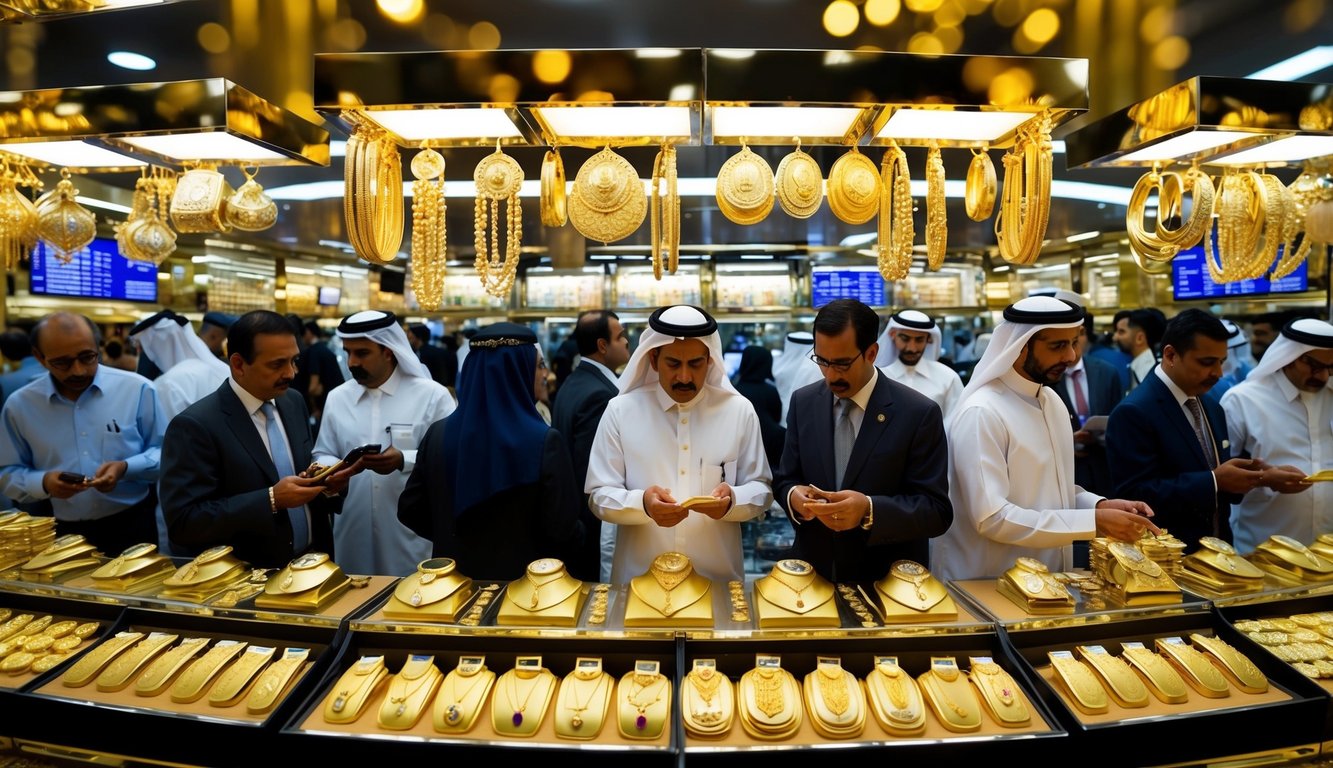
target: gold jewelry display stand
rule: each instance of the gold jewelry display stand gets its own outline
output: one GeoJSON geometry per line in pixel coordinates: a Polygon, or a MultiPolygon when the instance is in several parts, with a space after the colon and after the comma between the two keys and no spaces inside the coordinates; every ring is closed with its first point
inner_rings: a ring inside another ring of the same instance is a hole
{"type": "Polygon", "coordinates": [[[997,591],[1032,615],[1051,615],[1072,614],[1075,610],[1075,599],[1066,587],[1055,579],[1046,564],[1029,557],[1019,557],[1013,566],[997,579],[997,591]]]}
{"type": "Polygon", "coordinates": [[[875,593],[886,624],[955,621],[958,616],[957,607],[944,585],[923,566],[911,560],[900,560],[893,563],[887,575],[875,583],[875,593]]]}
{"type": "Polygon", "coordinates": [[[488,699],[497,675],[485,666],[485,656],[461,656],[456,668],[448,673],[442,683],[435,701],[432,723],[437,732],[452,734],[466,733],[473,727],[484,704],[488,699]]]}
{"type": "Polygon", "coordinates": [[[660,664],[656,661],[636,661],[634,669],[622,677],[617,686],[616,697],[618,704],[618,726],[620,734],[627,739],[654,740],[659,738],[670,721],[672,685],[668,677],[660,673],[660,664]]]}
{"type": "Polygon", "coordinates": [[[204,551],[164,580],[159,596],[169,599],[201,603],[224,589],[246,572],[246,564],[231,555],[232,546],[222,545],[204,551]]]}
{"type": "Polygon", "coordinates": [[[701,738],[717,738],[726,735],[731,729],[735,713],[735,689],[730,679],[718,669],[714,659],[696,659],[691,670],[681,682],[680,700],[684,727],[689,735],[701,738]]]}
{"type": "Polygon", "coordinates": [[[295,559],[266,582],[263,593],[254,599],[256,607],[269,609],[314,612],[326,606],[343,595],[350,586],[350,579],[325,553],[309,552],[295,559]]]}
{"type": "Polygon", "coordinates": [[[760,628],[820,627],[840,627],[841,621],[836,603],[834,586],[819,575],[808,562],[787,558],[776,563],[768,575],[755,581],[753,586],[755,610],[760,628]]]}
{"type": "Polygon", "coordinates": [[[840,658],[818,657],[816,669],[805,676],[803,686],[804,701],[811,718],[811,724],[820,735],[832,739],[851,739],[862,735],[866,722],[866,698],[864,690],[856,677],[842,668],[840,658]]]}
{"type": "Polygon", "coordinates": [[[712,605],[711,581],[694,571],[687,555],[675,552],[669,552],[657,556],[650,565],[649,572],[631,579],[624,621],[625,627],[669,627],[688,628],[693,627],[712,628],[714,624],[712,605]]]}
{"type": "Polygon", "coordinates": [[[899,666],[897,656],[876,656],[874,670],[866,677],[865,681],[870,707],[880,725],[891,734],[906,736],[916,735],[924,732],[926,724],[926,714],[924,701],[916,680],[899,666]]]}
{"type": "Polygon", "coordinates": [[[524,577],[511,582],[505,589],[505,595],[496,618],[496,624],[504,626],[554,626],[571,627],[576,625],[589,591],[588,586],[568,573],[562,560],[544,557],[529,564],[524,577]]]}
{"type": "Polygon", "coordinates": [[[737,709],[743,730],[754,739],[766,741],[782,740],[790,737],[800,729],[803,717],[801,688],[791,673],[781,668],[780,657],[760,655],[756,659],[756,666],[743,674],[737,687],[737,709]]]}
{"type": "Polygon", "coordinates": [[[91,577],[95,589],[110,592],[130,592],[160,582],[176,569],[169,558],[157,552],[157,545],[150,543],[141,543],[133,545],[114,558],[92,572],[91,577]]]}
{"type": "Polygon", "coordinates": [[[1251,563],[1288,586],[1333,581],[1333,561],[1323,557],[1294,539],[1281,535],[1274,535],[1258,546],[1248,559],[1251,563]]]}
{"type": "Polygon", "coordinates": [[[554,674],[544,667],[540,656],[517,657],[514,669],[510,670],[499,677],[495,684],[492,697],[492,723],[494,731],[499,735],[517,737],[531,737],[541,728],[558,682],[554,674]]]}
{"type": "Polygon", "coordinates": [[[434,697],[444,677],[434,663],[434,656],[413,654],[408,656],[398,674],[390,678],[384,700],[379,710],[378,723],[381,728],[392,730],[408,730],[414,727],[426,710],[428,704],[434,697]]]}
{"type": "Polygon", "coordinates": [[[47,547],[21,566],[19,570],[19,578],[23,581],[42,583],[50,583],[61,577],[94,569],[101,565],[101,554],[93,544],[86,541],[84,536],[77,534],[71,534],[58,538],[47,547]]]}
{"type": "Polygon", "coordinates": [[[414,621],[445,622],[454,622],[459,612],[474,592],[472,579],[457,572],[455,560],[448,558],[436,558],[423,561],[417,565],[417,572],[401,580],[383,609],[384,616],[388,618],[414,621]]]}
{"type": "Polygon", "coordinates": [[[959,733],[970,733],[980,730],[982,722],[981,715],[981,706],[975,687],[968,683],[967,675],[959,669],[954,657],[932,657],[929,670],[917,678],[924,698],[935,716],[947,730],[959,733]]]}
{"type": "Polygon", "coordinates": [[[576,659],[574,668],[561,682],[556,698],[554,725],[556,736],[567,739],[585,741],[596,739],[603,728],[612,698],[615,685],[615,679],[603,670],[601,658],[581,658],[576,659]]]}

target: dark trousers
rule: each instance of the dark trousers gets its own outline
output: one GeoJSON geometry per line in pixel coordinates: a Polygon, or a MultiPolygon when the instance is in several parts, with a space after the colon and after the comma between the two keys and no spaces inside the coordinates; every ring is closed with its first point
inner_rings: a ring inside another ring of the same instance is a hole
{"type": "MultiPolygon", "coordinates": [[[[104,555],[113,558],[131,546],[141,543],[158,543],[156,512],[157,497],[155,489],[151,488],[143,500],[112,515],[100,519],[75,521],[56,519],[56,535],[81,534],[91,543],[95,544],[104,555]]],[[[94,489],[84,493],[97,493],[94,489]]]]}

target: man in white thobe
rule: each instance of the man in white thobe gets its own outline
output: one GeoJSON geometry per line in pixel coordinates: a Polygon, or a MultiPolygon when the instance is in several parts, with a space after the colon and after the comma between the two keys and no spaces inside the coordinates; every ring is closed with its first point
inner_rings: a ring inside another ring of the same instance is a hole
{"type": "Polygon", "coordinates": [[[1008,307],[947,426],[950,458],[950,495],[956,517],[946,534],[931,541],[931,570],[943,580],[998,577],[1021,556],[1036,558],[1058,572],[1072,567],[1072,542],[1100,535],[1134,541],[1145,528],[1160,532],[1149,520],[1153,511],[1143,502],[1106,499],[1075,485],[1073,438],[1068,410],[1052,389],[1075,358],[1075,341],[1082,332],[1083,309],[1052,297],[1028,297],[1008,307]]]}
{"type": "Polygon", "coordinates": [[[687,555],[696,571],[714,581],[742,580],[744,573],[740,523],[762,515],[772,502],[771,475],[753,406],[728,381],[716,321],[698,307],[679,305],[655,310],[618,384],[621,393],[610,400],[594,438],[585,488],[593,513],[618,527],[610,581],[620,584],[646,572],[655,556],[672,550],[687,555]],[[693,497],[713,497],[708,502],[693,497]]]}
{"type": "Polygon", "coordinates": [[[914,310],[904,310],[891,315],[880,342],[880,350],[894,350],[896,355],[889,364],[880,368],[890,379],[910,387],[935,402],[940,408],[943,416],[947,419],[962,396],[963,388],[961,378],[952,368],[938,362],[942,335],[938,326],[927,314],[914,310]]]}
{"type": "Polygon", "coordinates": [[[1308,545],[1322,533],[1333,532],[1333,487],[1326,483],[1305,483],[1304,476],[1333,466],[1333,391],[1328,387],[1333,364],[1333,325],[1316,319],[1301,319],[1288,323],[1247,378],[1226,392],[1221,401],[1234,453],[1264,461],[1259,487],[1247,492],[1240,503],[1232,505],[1231,522],[1236,549],[1247,554],[1271,536],[1280,533],[1308,545]]]}
{"type": "Polygon", "coordinates": [[[397,521],[398,500],[415,465],[418,443],[430,425],[452,413],[457,403],[447,389],[433,380],[415,354],[394,313],[372,310],[353,314],[340,322],[337,332],[347,353],[351,378],[328,393],[313,459],[326,467],[361,445],[380,444],[381,452],[361,458],[354,467],[341,513],[334,518],[333,535],[339,564],[347,573],[403,576],[413,572],[419,562],[431,558],[432,544],[397,521]]]}
{"type": "Polygon", "coordinates": [[[823,379],[821,369],[809,357],[813,351],[814,339],[812,332],[797,331],[786,334],[783,348],[780,355],[776,355],[773,364],[773,379],[781,400],[781,418],[779,423],[785,427],[792,395],[797,389],[823,379]]]}
{"type": "Polygon", "coordinates": [[[130,330],[129,339],[136,343],[162,372],[153,382],[160,406],[167,421],[194,403],[215,391],[230,375],[228,365],[216,357],[202,339],[191,330],[188,319],[170,310],[165,310],[141,321],[130,330]]]}

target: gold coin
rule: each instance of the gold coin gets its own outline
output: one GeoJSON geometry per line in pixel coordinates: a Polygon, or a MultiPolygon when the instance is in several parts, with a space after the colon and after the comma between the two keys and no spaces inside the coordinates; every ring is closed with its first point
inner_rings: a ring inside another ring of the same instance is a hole
{"type": "Polygon", "coordinates": [[[53,653],[42,657],[34,661],[31,666],[32,671],[38,673],[44,673],[54,668],[66,660],[70,658],[70,654],[58,653],[53,653]]]}
{"type": "Polygon", "coordinates": [[[6,621],[13,615],[12,609],[3,608],[5,609],[0,609],[0,622],[6,621]]]}
{"type": "MultiPolygon", "coordinates": [[[[1294,622],[1300,626],[1312,629],[1317,628],[1321,623],[1318,618],[1311,614],[1298,614],[1290,617],[1290,620],[1294,622]]],[[[1239,626],[1239,622],[1236,624],[1239,626]]]]}
{"type": "Polygon", "coordinates": [[[99,629],[99,623],[95,622],[87,622],[77,626],[72,632],[74,636],[85,639],[94,634],[99,629]]]}
{"type": "Polygon", "coordinates": [[[29,636],[37,634],[41,632],[49,626],[53,621],[53,616],[47,615],[39,618],[25,625],[17,634],[21,636],[29,636]]]}
{"type": "Polygon", "coordinates": [[[836,217],[847,223],[857,225],[866,223],[879,212],[880,175],[873,161],[854,148],[836,160],[830,171],[828,181],[828,195],[830,209],[836,217]]]}
{"type": "Polygon", "coordinates": [[[1313,665],[1305,662],[1294,662],[1290,665],[1297,671],[1308,678],[1315,679],[1322,677],[1321,671],[1313,665]]]}
{"type": "Polygon", "coordinates": [[[822,203],[823,195],[823,183],[822,172],[817,163],[811,156],[798,148],[780,161],[776,174],[775,184],[778,201],[785,212],[796,218],[805,219],[816,213],[822,203]]]}
{"type": "Polygon", "coordinates": [[[51,650],[58,652],[68,652],[78,647],[82,644],[83,640],[74,636],[68,636],[57,639],[52,645],[51,650]]]}
{"type": "Polygon", "coordinates": [[[647,193],[633,166],[624,158],[607,147],[584,163],[576,176],[567,202],[568,218],[578,232],[588,239],[606,243],[622,240],[633,234],[643,222],[647,213],[647,193]]]}
{"type": "Polygon", "coordinates": [[[40,635],[29,638],[23,645],[23,651],[33,653],[46,652],[54,643],[56,639],[46,635],[40,635]]]}
{"type": "Polygon", "coordinates": [[[750,150],[747,146],[727,160],[719,171],[717,179],[716,198],[720,211],[732,222],[742,225],[752,225],[763,221],[771,211],[774,201],[774,179],[772,170],[764,159],[750,150]]]}
{"type": "Polygon", "coordinates": [[[77,626],[77,622],[70,620],[66,620],[52,624],[45,629],[42,634],[55,638],[60,638],[73,632],[77,626]]]}
{"type": "Polygon", "coordinates": [[[1275,619],[1270,621],[1276,630],[1286,632],[1294,632],[1301,628],[1297,623],[1288,619],[1275,619]]]}
{"type": "Polygon", "coordinates": [[[28,670],[32,664],[37,658],[35,654],[27,652],[19,652],[9,656],[0,661],[0,672],[8,673],[13,675],[22,673],[28,670]]]}

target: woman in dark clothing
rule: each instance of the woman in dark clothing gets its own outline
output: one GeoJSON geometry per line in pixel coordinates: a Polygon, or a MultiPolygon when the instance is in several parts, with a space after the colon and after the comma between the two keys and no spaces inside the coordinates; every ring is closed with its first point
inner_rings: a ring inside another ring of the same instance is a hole
{"type": "Polygon", "coordinates": [[[530,562],[542,558],[566,559],[572,543],[583,538],[579,510],[582,497],[580,483],[576,483],[565,440],[542,420],[533,403],[533,384],[537,363],[534,333],[524,326],[499,322],[476,333],[458,384],[458,407],[450,416],[433,424],[422,439],[415,467],[399,500],[398,519],[417,534],[433,541],[433,556],[454,558],[459,572],[478,580],[511,580],[523,577],[530,562]]]}
{"type": "Polygon", "coordinates": [[[735,382],[736,389],[751,402],[758,417],[765,451],[771,467],[779,466],[785,439],[785,428],[781,426],[782,412],[781,398],[773,382],[772,364],[773,360],[771,352],[765,348],[757,346],[747,346],[743,351],[735,382]]]}

